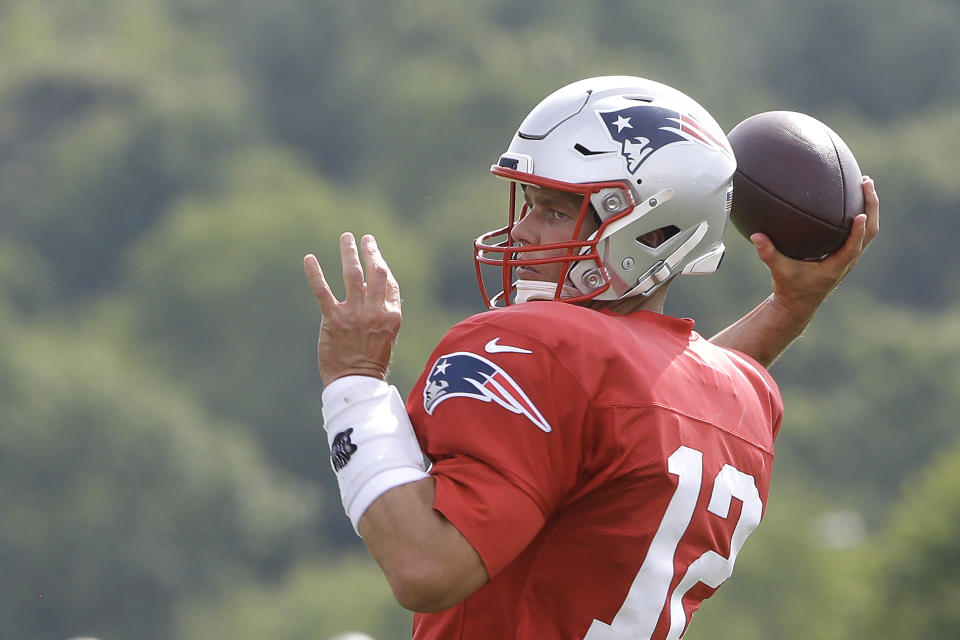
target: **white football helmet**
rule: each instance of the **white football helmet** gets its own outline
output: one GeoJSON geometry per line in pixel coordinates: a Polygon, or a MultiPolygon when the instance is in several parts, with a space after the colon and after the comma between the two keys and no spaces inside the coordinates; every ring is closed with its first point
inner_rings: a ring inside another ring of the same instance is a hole
{"type": "Polygon", "coordinates": [[[547,97],[529,113],[491,173],[510,181],[510,210],[507,226],[484,234],[476,239],[474,251],[477,275],[484,301],[492,308],[514,302],[541,299],[581,302],[589,299],[612,300],[652,293],[675,274],[698,274],[716,271],[724,251],[722,237],[732,202],[732,179],[736,166],[734,154],[720,126],[706,110],[688,96],[666,85],[638,77],[612,76],[587,79],[565,86],[547,97]],[[586,240],[534,246],[516,244],[511,233],[515,223],[528,212],[525,204],[517,214],[517,186],[527,184],[583,195],[577,228],[587,216],[596,216],[600,228],[586,240]],[[548,261],[565,263],[558,282],[513,281],[514,267],[541,264],[548,261]],[[502,270],[498,279],[503,290],[491,297],[483,281],[481,265],[494,265],[502,270]],[[643,235],[661,229],[667,239],[655,248],[639,240],[643,235]],[[539,251],[554,250],[565,247],[567,256],[541,261],[529,256],[539,251]],[[526,259],[516,258],[521,249],[526,259]]]}

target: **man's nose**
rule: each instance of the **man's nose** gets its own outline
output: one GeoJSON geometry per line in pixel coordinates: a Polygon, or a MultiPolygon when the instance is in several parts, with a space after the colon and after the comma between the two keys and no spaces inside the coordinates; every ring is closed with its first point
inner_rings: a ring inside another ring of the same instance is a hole
{"type": "Polygon", "coordinates": [[[510,233],[511,244],[528,245],[537,244],[536,228],[534,212],[530,208],[522,218],[515,223],[510,233]]]}

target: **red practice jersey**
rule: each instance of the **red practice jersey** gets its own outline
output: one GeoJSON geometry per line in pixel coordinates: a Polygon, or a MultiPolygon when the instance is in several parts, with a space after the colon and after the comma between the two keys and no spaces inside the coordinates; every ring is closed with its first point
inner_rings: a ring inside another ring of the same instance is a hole
{"type": "Polygon", "coordinates": [[[435,508],[456,526],[480,555],[491,580],[462,603],[444,612],[414,616],[415,640],[672,639],[681,637],[697,607],[729,576],[742,543],[760,521],[768,494],[775,438],[783,412],[778,387],[765,369],[747,356],[714,345],[694,332],[694,321],[643,311],[624,316],[555,302],[531,302],[477,315],[457,324],[438,345],[409,398],[407,408],[436,482],[435,508]]]}

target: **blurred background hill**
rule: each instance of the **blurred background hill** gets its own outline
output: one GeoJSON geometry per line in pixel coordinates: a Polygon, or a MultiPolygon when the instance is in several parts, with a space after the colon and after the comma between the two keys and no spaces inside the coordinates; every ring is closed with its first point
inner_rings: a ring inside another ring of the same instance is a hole
{"type": "MultiPolygon", "coordinates": [[[[954,246],[960,231],[960,6],[951,0],[861,1],[680,0],[672,3],[477,0],[473,2],[332,0],[0,0],[0,581],[0,638],[46,640],[88,635],[107,640],[316,639],[354,628],[382,640],[409,638],[409,615],[398,607],[342,514],[321,425],[314,348],[319,315],[299,265],[307,251],[335,267],[339,232],[376,233],[405,294],[404,323],[393,368],[394,382],[406,393],[438,337],[458,319],[481,310],[471,260],[471,238],[503,221],[507,188],[486,173],[525,114],[544,95],[576,78],[606,74],[642,75],[671,84],[703,102],[727,130],[752,113],[776,109],[805,111],[841,133],[879,187],[883,233],[804,336],[773,369],[788,402],[767,518],[739,558],[735,578],[699,612],[688,638],[751,639],[957,638],[960,634],[960,549],[955,530],[960,517],[960,308],[960,264],[954,246]]],[[[670,312],[696,318],[703,334],[711,335],[768,295],[767,276],[749,244],[730,229],[725,267],[711,278],[690,278],[673,288],[670,312]]]]}

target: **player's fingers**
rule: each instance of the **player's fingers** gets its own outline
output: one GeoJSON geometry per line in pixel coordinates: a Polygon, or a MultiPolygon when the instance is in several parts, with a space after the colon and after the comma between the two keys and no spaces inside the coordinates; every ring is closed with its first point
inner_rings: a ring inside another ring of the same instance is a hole
{"type": "Polygon", "coordinates": [[[860,214],[854,218],[849,234],[844,243],[840,248],[823,260],[823,264],[827,267],[838,269],[838,276],[842,277],[856,261],[863,250],[865,233],[866,219],[866,214],[860,214]]]}
{"type": "Polygon", "coordinates": [[[387,285],[387,281],[390,276],[390,270],[380,252],[374,236],[365,234],[361,239],[361,247],[367,278],[367,291],[369,302],[378,303],[384,300],[387,285]]]}
{"type": "Polygon", "coordinates": [[[849,235],[844,245],[843,249],[847,249],[858,257],[864,246],[866,232],[867,214],[859,214],[854,218],[849,235]]]}
{"type": "Polygon", "coordinates": [[[879,231],[879,205],[872,179],[867,176],[863,176],[862,183],[864,198],[864,213],[857,215],[854,219],[848,236],[843,245],[823,262],[828,265],[840,265],[843,275],[855,264],[859,257],[879,231]]]}
{"type": "Polygon", "coordinates": [[[355,239],[352,233],[346,232],[340,236],[340,249],[344,283],[346,290],[346,300],[348,301],[352,298],[362,298],[364,289],[364,276],[359,257],[355,239]]]}
{"type": "Polygon", "coordinates": [[[786,259],[786,257],[778,251],[770,238],[764,234],[759,232],[751,235],[749,239],[756,249],[759,258],[766,264],[771,267],[778,261],[782,259],[786,259]]]}
{"type": "Polygon", "coordinates": [[[879,217],[879,213],[880,205],[875,183],[869,176],[864,176],[863,184],[863,188],[865,204],[865,213],[867,216],[866,235],[864,243],[864,248],[878,235],[880,222],[879,217]]]}
{"type": "Polygon", "coordinates": [[[303,265],[305,274],[313,292],[323,312],[327,314],[338,301],[330,289],[317,259],[313,254],[307,254],[303,260],[303,265]]]}

